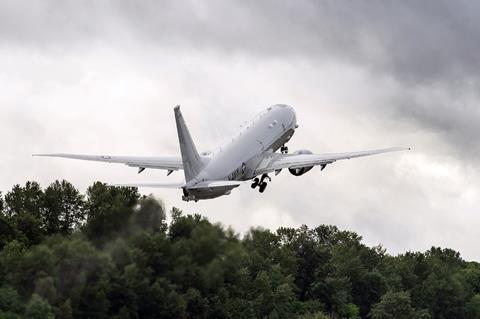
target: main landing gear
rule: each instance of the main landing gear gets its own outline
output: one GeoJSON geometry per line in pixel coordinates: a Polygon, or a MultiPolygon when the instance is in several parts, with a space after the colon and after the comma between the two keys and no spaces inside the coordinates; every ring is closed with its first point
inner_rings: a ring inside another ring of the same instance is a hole
{"type": "Polygon", "coordinates": [[[267,182],[263,181],[267,178],[270,182],[271,180],[271,179],[267,174],[263,174],[259,180],[259,178],[255,178],[253,181],[252,186],[251,184],[252,189],[255,189],[258,185],[259,189],[259,192],[262,193],[264,192],[267,186],[267,182]]]}
{"type": "MultiPolygon", "coordinates": [[[[259,192],[262,193],[264,192],[267,186],[267,182],[264,180],[267,179],[270,183],[271,179],[268,175],[269,174],[263,174],[260,179],[257,177],[253,179],[253,183],[251,184],[251,188],[254,189],[258,186],[259,188],[259,192]]],[[[287,154],[288,152],[288,147],[284,145],[280,148],[281,153],[283,154],[287,154]]],[[[277,174],[277,170],[276,172],[276,176],[280,171],[279,169],[277,174]]]]}

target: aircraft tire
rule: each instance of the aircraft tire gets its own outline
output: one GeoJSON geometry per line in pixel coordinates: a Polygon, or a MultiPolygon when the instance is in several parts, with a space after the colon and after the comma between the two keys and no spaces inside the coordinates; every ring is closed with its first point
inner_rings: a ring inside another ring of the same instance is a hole
{"type": "Polygon", "coordinates": [[[267,186],[267,182],[262,182],[264,183],[261,183],[259,188],[259,192],[262,193],[264,192],[267,186]]]}

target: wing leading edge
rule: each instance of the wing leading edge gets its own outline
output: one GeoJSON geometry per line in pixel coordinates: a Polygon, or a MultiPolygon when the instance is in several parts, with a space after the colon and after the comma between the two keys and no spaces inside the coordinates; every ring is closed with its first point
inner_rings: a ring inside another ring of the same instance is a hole
{"type": "Polygon", "coordinates": [[[330,164],[338,160],[348,159],[373,155],[397,151],[410,150],[410,148],[391,147],[391,148],[363,151],[343,153],[310,154],[274,154],[256,169],[256,174],[262,174],[279,170],[286,168],[293,168],[291,169],[323,165],[330,164]]]}
{"type": "Polygon", "coordinates": [[[53,153],[51,154],[35,154],[32,156],[54,157],[81,160],[124,164],[131,167],[158,169],[163,169],[171,171],[183,169],[182,159],[178,156],[150,157],[128,156],[120,156],[98,155],[79,155],[75,154],[53,153]]]}

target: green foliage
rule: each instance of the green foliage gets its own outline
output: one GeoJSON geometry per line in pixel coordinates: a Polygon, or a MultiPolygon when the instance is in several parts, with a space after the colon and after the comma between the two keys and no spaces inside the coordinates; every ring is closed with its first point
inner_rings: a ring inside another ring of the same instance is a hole
{"type": "Polygon", "coordinates": [[[84,230],[85,234],[89,239],[97,244],[102,244],[113,237],[123,232],[126,228],[127,223],[134,213],[134,208],[140,196],[136,188],[119,187],[121,188],[111,187],[97,181],[95,184],[88,188],[87,193],[86,211],[87,215],[87,223],[84,230]]]}
{"type": "Polygon", "coordinates": [[[20,297],[18,293],[15,289],[8,287],[4,287],[0,288],[0,311],[4,313],[21,313],[23,309],[23,306],[21,302],[20,297]]]}
{"type": "Polygon", "coordinates": [[[18,235],[14,225],[8,221],[6,217],[5,217],[0,214],[0,250],[9,242],[15,239],[18,235]]]}
{"type": "Polygon", "coordinates": [[[21,319],[23,318],[19,315],[11,312],[4,312],[0,311],[0,319],[21,319]]]}
{"type": "Polygon", "coordinates": [[[25,319],[53,319],[54,317],[53,309],[49,303],[36,294],[33,294],[30,300],[26,306],[25,315],[25,319]]]}
{"type": "Polygon", "coordinates": [[[14,186],[12,190],[5,195],[5,204],[0,199],[0,213],[0,249],[8,241],[14,238],[24,243],[28,246],[34,245],[40,243],[45,236],[61,233],[62,234],[70,234],[81,225],[85,217],[84,203],[83,196],[75,189],[73,185],[66,181],[55,181],[43,191],[37,182],[28,182],[22,187],[19,185],[14,186]]]}
{"type": "Polygon", "coordinates": [[[374,305],[371,311],[370,315],[372,319],[410,319],[414,317],[415,310],[412,308],[409,294],[404,292],[388,292],[383,296],[378,304],[374,305]]]}
{"type": "Polygon", "coordinates": [[[466,305],[466,318],[469,319],[480,318],[480,294],[475,294],[471,299],[466,305]]]}
{"type": "Polygon", "coordinates": [[[322,224],[315,228],[279,228],[276,232],[259,228],[250,229],[242,238],[232,230],[210,222],[200,215],[188,215],[173,207],[170,221],[167,225],[164,206],[153,197],[140,196],[136,188],[112,187],[96,182],[83,196],[67,181],[56,181],[43,190],[34,181],[15,187],[0,200],[0,318],[299,318],[305,319],[344,318],[412,318],[416,319],[445,318],[480,319],[480,263],[462,261],[458,252],[434,247],[424,253],[410,252],[396,256],[389,256],[382,247],[366,247],[358,234],[322,224]]]}
{"type": "Polygon", "coordinates": [[[0,193],[0,216],[3,216],[4,212],[4,206],[5,206],[3,197],[1,191],[0,193]]]}
{"type": "Polygon", "coordinates": [[[27,182],[23,188],[19,185],[15,185],[12,190],[5,195],[5,205],[6,203],[5,213],[7,217],[13,217],[24,213],[28,213],[32,215],[37,218],[40,218],[43,205],[43,192],[39,184],[35,182],[27,182]]]}
{"type": "Polygon", "coordinates": [[[70,299],[68,299],[64,302],[59,304],[55,316],[56,319],[73,319],[73,312],[70,299]]]}
{"type": "Polygon", "coordinates": [[[44,194],[44,209],[43,216],[45,232],[49,235],[58,233],[65,234],[70,234],[74,229],[79,227],[85,218],[85,214],[83,209],[84,203],[83,197],[73,185],[64,180],[62,182],[56,181],[46,188],[44,194]]]}
{"type": "Polygon", "coordinates": [[[29,245],[38,244],[43,238],[42,219],[42,214],[44,194],[38,183],[34,182],[27,182],[24,188],[18,185],[14,186],[12,190],[5,195],[5,215],[10,225],[14,227],[19,234],[19,239],[29,245]]]}
{"type": "Polygon", "coordinates": [[[153,231],[153,232],[166,231],[167,227],[165,222],[166,216],[164,208],[156,199],[151,196],[149,197],[142,197],[139,201],[139,206],[137,211],[134,215],[134,224],[137,225],[144,230],[153,231]]]}
{"type": "Polygon", "coordinates": [[[303,314],[298,316],[297,319],[329,319],[329,317],[325,314],[321,312],[316,312],[318,313],[311,313],[303,314]]]}

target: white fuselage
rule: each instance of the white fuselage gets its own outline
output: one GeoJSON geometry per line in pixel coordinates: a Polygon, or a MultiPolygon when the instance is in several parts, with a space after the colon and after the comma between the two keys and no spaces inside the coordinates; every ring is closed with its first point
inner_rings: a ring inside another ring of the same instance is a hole
{"type": "Polygon", "coordinates": [[[189,190],[189,188],[201,182],[212,180],[235,180],[239,181],[248,180],[256,176],[255,171],[266,157],[265,154],[272,153],[276,151],[290,139],[294,133],[297,124],[295,111],[291,106],[285,105],[275,105],[268,108],[259,114],[250,122],[243,126],[239,133],[234,136],[231,141],[220,147],[207,156],[203,157],[206,164],[200,173],[186,184],[184,188],[184,193],[194,196],[196,199],[217,197],[228,193],[226,188],[225,190],[219,189],[214,192],[206,190],[189,190]]]}

